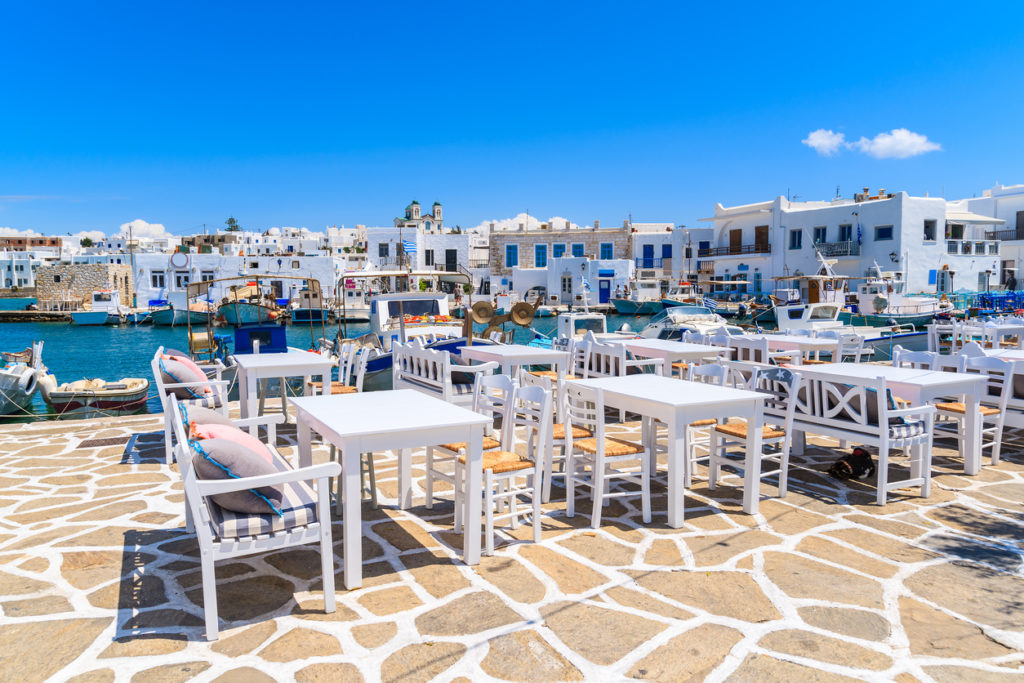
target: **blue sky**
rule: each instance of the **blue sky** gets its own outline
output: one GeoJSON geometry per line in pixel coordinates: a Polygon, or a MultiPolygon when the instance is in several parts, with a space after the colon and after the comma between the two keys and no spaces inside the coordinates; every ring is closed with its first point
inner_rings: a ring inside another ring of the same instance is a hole
{"type": "Polygon", "coordinates": [[[635,221],[671,221],[692,226],[719,202],[737,205],[792,193],[806,199],[823,199],[867,187],[967,197],[995,184],[1024,182],[1024,43],[1015,29],[1024,19],[1024,4],[1004,3],[877,5],[733,3],[406,3],[107,3],[8,3],[0,27],[0,227],[56,233],[98,229],[109,233],[136,217],[183,234],[234,216],[246,227],[387,224],[412,199],[444,202],[447,222],[468,226],[521,213],[617,224],[631,212],[635,221]],[[874,136],[902,128],[942,148],[904,158],[875,158],[892,150],[874,136]],[[836,150],[829,157],[800,142],[821,128],[836,150]]]}

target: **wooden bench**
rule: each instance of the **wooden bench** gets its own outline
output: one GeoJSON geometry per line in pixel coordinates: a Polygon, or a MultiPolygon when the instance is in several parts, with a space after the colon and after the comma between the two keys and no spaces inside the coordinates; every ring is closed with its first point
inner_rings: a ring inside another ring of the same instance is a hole
{"type": "Polygon", "coordinates": [[[392,349],[393,361],[392,372],[394,389],[412,389],[457,405],[471,406],[473,402],[473,380],[478,373],[491,373],[499,367],[498,363],[490,362],[477,365],[456,365],[451,362],[450,352],[434,350],[395,343],[392,349]],[[453,381],[454,373],[466,373],[456,378],[464,381],[453,381]]]}
{"type": "Polygon", "coordinates": [[[884,506],[888,491],[909,486],[920,486],[923,498],[930,495],[932,437],[935,412],[934,406],[917,406],[895,409],[884,378],[866,379],[849,377],[839,378],[832,374],[816,373],[812,368],[804,366],[800,370],[802,385],[797,394],[793,428],[795,453],[802,453],[806,433],[828,436],[851,443],[872,445],[878,448],[877,479],[877,503],[884,506]],[[895,482],[888,482],[889,452],[894,448],[907,450],[910,455],[910,478],[895,482]]]}

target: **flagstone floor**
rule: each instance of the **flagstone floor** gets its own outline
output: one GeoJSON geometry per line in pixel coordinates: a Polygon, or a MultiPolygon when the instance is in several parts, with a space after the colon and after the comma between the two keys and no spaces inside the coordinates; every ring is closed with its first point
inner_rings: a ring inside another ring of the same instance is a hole
{"type": "MultiPolygon", "coordinates": [[[[967,479],[954,450],[937,447],[933,493],[924,501],[912,489],[882,508],[873,505],[873,482],[842,484],[823,474],[837,454],[822,441],[793,463],[790,495],[780,500],[767,482],[758,516],[743,515],[735,477],[712,493],[701,476],[687,495],[687,526],[677,531],[665,526],[663,487],[655,486],[653,524],[643,526],[635,498],[611,503],[599,531],[589,529],[588,504],[579,500],[575,519],[564,516],[564,491],[556,488],[541,544],[532,544],[528,527],[505,536],[495,556],[469,568],[455,559],[461,538],[451,532],[451,503],[402,511],[394,508],[397,473],[390,453],[377,456],[382,508],[363,507],[364,587],[349,593],[339,588],[337,613],[324,615],[317,547],[279,551],[217,565],[222,637],[212,644],[204,639],[200,577],[195,539],[184,532],[183,495],[177,469],[165,466],[157,416],[0,427],[0,680],[318,681],[617,680],[1003,681],[1024,679],[1024,441],[1006,445],[1004,462],[967,479]]],[[[293,453],[294,431],[283,429],[284,452],[293,453]]],[[[334,525],[337,567],[341,549],[341,524],[334,525]]]]}

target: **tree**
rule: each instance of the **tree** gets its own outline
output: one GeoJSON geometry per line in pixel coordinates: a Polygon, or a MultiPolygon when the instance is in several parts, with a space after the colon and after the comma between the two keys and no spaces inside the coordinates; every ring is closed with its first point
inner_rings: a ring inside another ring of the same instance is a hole
{"type": "Polygon", "coordinates": [[[230,217],[225,221],[227,231],[234,232],[241,231],[242,227],[238,223],[236,219],[232,216],[228,216],[230,217]]]}
{"type": "Polygon", "coordinates": [[[94,242],[88,237],[83,237],[80,241],[80,246],[87,248],[94,246],[94,242]]]}

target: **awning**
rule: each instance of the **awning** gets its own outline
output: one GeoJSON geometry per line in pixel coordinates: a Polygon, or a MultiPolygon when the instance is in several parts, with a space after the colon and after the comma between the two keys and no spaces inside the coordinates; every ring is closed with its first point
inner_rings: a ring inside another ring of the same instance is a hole
{"type": "Polygon", "coordinates": [[[946,211],[946,221],[954,223],[977,224],[1005,224],[1004,220],[964,211],[946,211]]]}

